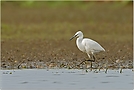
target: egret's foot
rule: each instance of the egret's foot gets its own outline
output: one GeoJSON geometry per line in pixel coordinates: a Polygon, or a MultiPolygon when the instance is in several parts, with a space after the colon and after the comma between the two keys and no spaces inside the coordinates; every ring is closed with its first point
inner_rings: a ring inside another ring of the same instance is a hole
{"type": "Polygon", "coordinates": [[[94,60],[86,60],[82,61],[79,65],[76,66],[79,66],[85,62],[87,61],[94,62],[96,61],[94,60]]]}
{"type": "Polygon", "coordinates": [[[80,64],[76,65],[79,66],[85,62],[87,60],[82,61],[80,64]]]}
{"type": "Polygon", "coordinates": [[[85,61],[95,62],[95,60],[87,60],[85,61]]]}

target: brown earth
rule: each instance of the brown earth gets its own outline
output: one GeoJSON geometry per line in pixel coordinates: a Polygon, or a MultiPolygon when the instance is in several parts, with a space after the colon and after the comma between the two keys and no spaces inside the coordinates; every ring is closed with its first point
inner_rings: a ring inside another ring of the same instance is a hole
{"type": "Polygon", "coordinates": [[[1,59],[1,65],[2,69],[7,69],[18,68],[50,68],[54,67],[63,68],[88,68],[89,62],[86,62],[80,65],[79,65],[83,60],[88,59],[87,55],[83,53],[78,50],[75,44],[75,40],[69,42],[69,38],[71,37],[80,29],[84,32],[84,36],[92,38],[101,44],[106,50],[106,52],[101,52],[96,55],[97,59],[93,64],[93,68],[113,68],[111,69],[120,68],[127,68],[132,69],[133,67],[132,32],[132,5],[120,6],[115,6],[112,2],[108,2],[98,3],[100,2],[83,4],[88,6],[84,7],[73,6],[73,4],[68,5],[60,7],[51,7],[46,5],[38,7],[24,7],[20,6],[14,2],[3,2],[2,5],[2,24],[1,59]]]}

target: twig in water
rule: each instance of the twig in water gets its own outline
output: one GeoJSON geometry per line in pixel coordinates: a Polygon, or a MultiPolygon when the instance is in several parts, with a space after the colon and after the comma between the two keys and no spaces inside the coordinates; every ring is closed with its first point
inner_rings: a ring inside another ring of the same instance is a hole
{"type": "Polygon", "coordinates": [[[101,66],[99,69],[100,72],[101,68],[101,66]]]}
{"type": "Polygon", "coordinates": [[[122,73],[123,69],[123,67],[121,67],[120,73],[122,73]]]}
{"type": "Polygon", "coordinates": [[[18,69],[20,69],[20,65],[26,60],[23,60],[18,66],[17,65],[18,69]]]}
{"type": "Polygon", "coordinates": [[[105,73],[107,73],[108,68],[107,67],[105,73]]]}
{"type": "Polygon", "coordinates": [[[92,71],[92,63],[91,61],[91,66],[90,71],[92,71]]]}

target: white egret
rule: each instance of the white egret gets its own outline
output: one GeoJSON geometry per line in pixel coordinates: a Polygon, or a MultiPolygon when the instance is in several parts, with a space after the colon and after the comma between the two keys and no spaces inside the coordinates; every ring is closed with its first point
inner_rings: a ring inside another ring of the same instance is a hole
{"type": "MultiPolygon", "coordinates": [[[[90,63],[95,62],[95,58],[96,59],[94,54],[102,51],[106,51],[105,50],[100,44],[93,40],[88,38],[83,38],[83,33],[81,31],[77,31],[79,32],[76,32],[74,36],[71,38],[69,39],[71,40],[76,37],[77,37],[76,44],[79,50],[85,53],[87,53],[88,57],[92,60],[84,60],[86,61],[90,61],[92,62],[90,63]],[[91,54],[92,57],[90,57],[91,54]]],[[[92,68],[92,64],[91,63],[91,68],[92,68]]],[[[84,62],[83,60],[82,64],[84,62]]]]}

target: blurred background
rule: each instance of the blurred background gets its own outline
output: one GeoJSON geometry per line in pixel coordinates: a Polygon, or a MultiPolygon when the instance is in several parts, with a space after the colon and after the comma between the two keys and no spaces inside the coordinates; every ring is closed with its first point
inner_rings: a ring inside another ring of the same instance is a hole
{"type": "Polygon", "coordinates": [[[108,1],[100,1],[102,2],[97,1],[93,2],[94,1],[70,1],[72,2],[66,1],[14,1],[2,1],[1,4],[1,16],[2,22],[1,20],[2,26],[2,40],[9,39],[29,39],[27,40],[34,39],[53,39],[57,40],[62,39],[68,39],[79,30],[81,30],[84,34],[84,36],[95,39],[105,41],[132,41],[132,2],[130,1],[114,1],[116,2],[108,1]]]}

